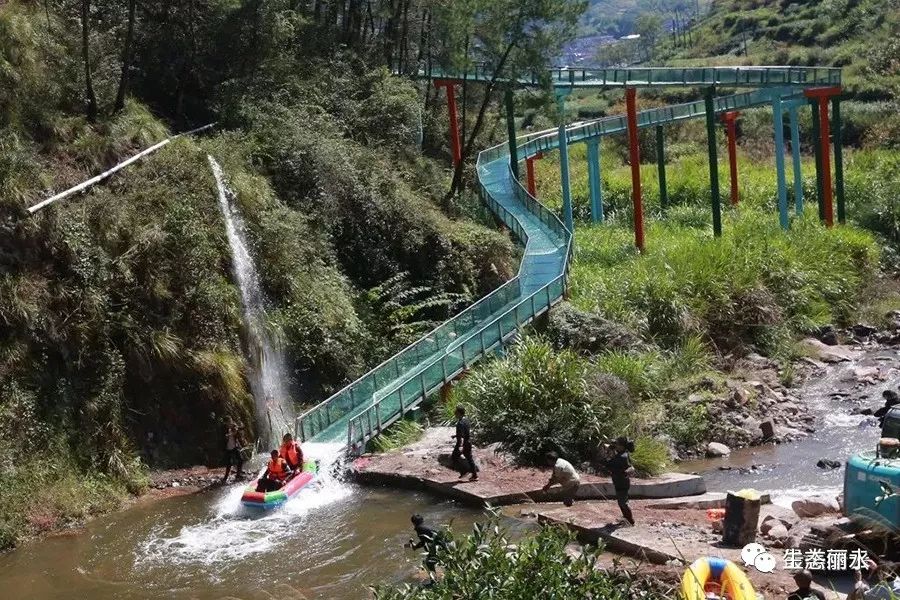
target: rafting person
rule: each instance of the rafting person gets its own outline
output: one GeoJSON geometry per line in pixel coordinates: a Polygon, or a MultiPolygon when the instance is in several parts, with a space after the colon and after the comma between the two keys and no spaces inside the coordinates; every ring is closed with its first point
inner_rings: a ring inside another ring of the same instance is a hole
{"type": "Polygon", "coordinates": [[[424,525],[424,519],[420,514],[415,514],[410,518],[419,541],[416,543],[411,539],[403,546],[412,549],[419,549],[424,548],[426,552],[426,556],[423,562],[429,577],[429,585],[434,584],[435,578],[436,566],[438,562],[437,555],[437,548],[439,547],[446,549],[446,544],[438,532],[424,525]]]}
{"type": "Polygon", "coordinates": [[[547,465],[553,468],[552,474],[547,484],[542,488],[545,493],[555,484],[560,484],[563,498],[564,505],[568,507],[572,506],[576,494],[580,486],[580,477],[572,464],[568,461],[559,457],[558,453],[550,451],[545,454],[545,461],[547,465]]]}
{"type": "Polygon", "coordinates": [[[460,477],[462,477],[467,473],[471,473],[470,481],[476,481],[478,478],[478,468],[474,460],[472,453],[472,447],[470,439],[470,424],[468,419],[465,415],[465,409],[462,405],[458,405],[455,410],[455,415],[457,419],[456,428],[456,433],[452,438],[456,440],[454,448],[451,456],[451,460],[454,465],[458,464],[460,453],[465,460],[465,470],[460,470],[460,477]]]}
{"type": "Polygon", "coordinates": [[[610,473],[615,491],[618,504],[623,516],[629,524],[634,525],[635,523],[632,512],[628,504],[630,484],[630,476],[634,471],[630,459],[629,452],[634,452],[634,443],[623,436],[616,439],[613,445],[614,455],[605,461],[606,468],[610,473]]]}
{"type": "Polygon", "coordinates": [[[226,420],[225,435],[225,473],[221,483],[226,483],[230,474],[232,466],[236,467],[235,481],[243,478],[243,473],[242,469],[243,463],[242,449],[246,444],[241,428],[236,425],[231,419],[226,420]]]}
{"type": "Polygon", "coordinates": [[[273,449],[270,454],[271,457],[268,463],[266,470],[260,478],[256,492],[267,492],[279,490],[291,475],[292,471],[286,460],[280,456],[278,450],[273,449]]]}
{"type": "Polygon", "coordinates": [[[286,460],[291,469],[295,471],[303,469],[304,461],[304,457],[303,452],[299,444],[295,441],[290,433],[286,433],[283,437],[283,442],[279,450],[279,455],[286,460]]]}

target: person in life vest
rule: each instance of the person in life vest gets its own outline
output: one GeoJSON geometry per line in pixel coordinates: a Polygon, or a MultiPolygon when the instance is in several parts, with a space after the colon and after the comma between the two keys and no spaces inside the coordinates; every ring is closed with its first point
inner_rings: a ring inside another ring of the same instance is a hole
{"type": "Polygon", "coordinates": [[[280,456],[278,450],[273,449],[266,469],[259,481],[256,491],[261,492],[275,491],[281,488],[292,473],[292,471],[286,460],[280,456]]]}
{"type": "Polygon", "coordinates": [[[304,463],[304,456],[300,445],[294,441],[291,434],[288,433],[283,436],[283,442],[279,451],[280,456],[287,461],[292,470],[302,470],[304,463]]]}

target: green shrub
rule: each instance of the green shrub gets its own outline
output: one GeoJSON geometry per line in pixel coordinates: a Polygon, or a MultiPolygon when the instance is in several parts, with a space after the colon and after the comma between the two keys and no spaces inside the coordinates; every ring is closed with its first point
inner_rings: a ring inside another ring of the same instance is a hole
{"type": "Polygon", "coordinates": [[[505,449],[526,460],[540,462],[545,452],[553,450],[577,462],[591,458],[598,444],[625,431],[630,423],[631,397],[621,381],[602,372],[598,367],[571,351],[556,352],[546,341],[535,338],[525,338],[510,349],[506,357],[488,363],[475,370],[454,389],[453,400],[467,407],[473,419],[475,436],[483,443],[501,442],[505,449]]]}
{"type": "Polygon", "coordinates": [[[599,563],[600,548],[584,548],[575,558],[567,553],[566,546],[574,540],[574,535],[562,528],[546,527],[522,539],[512,539],[495,518],[486,523],[475,525],[471,535],[453,538],[446,551],[440,550],[438,556],[444,575],[436,585],[422,588],[408,585],[378,587],[373,590],[375,600],[451,600],[461,598],[491,598],[497,600],[519,600],[527,598],[603,598],[609,600],[660,600],[673,597],[674,592],[651,579],[635,577],[626,571],[601,569],[599,563]]]}
{"type": "Polygon", "coordinates": [[[634,452],[630,453],[631,462],[636,470],[642,473],[653,476],[661,474],[664,470],[669,461],[669,451],[666,445],[662,442],[656,439],[649,437],[639,437],[635,442],[635,448],[634,452]]]}
{"type": "Polygon", "coordinates": [[[403,447],[420,439],[424,432],[423,428],[418,422],[401,419],[390,426],[379,436],[373,439],[367,444],[367,452],[381,453],[403,447]]]}

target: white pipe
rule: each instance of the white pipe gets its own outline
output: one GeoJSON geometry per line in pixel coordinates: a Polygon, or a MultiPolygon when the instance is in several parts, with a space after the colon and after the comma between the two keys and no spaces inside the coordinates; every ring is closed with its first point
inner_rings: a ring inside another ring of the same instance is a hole
{"type": "Polygon", "coordinates": [[[30,215],[59,200],[84,190],[105,179],[118,171],[135,162],[141,158],[152,153],[168,144],[172,141],[180,137],[197,133],[204,131],[213,127],[217,123],[212,123],[174,136],[158,143],[144,150],[106,171],[62,192],[50,197],[27,209],[30,215]]]}

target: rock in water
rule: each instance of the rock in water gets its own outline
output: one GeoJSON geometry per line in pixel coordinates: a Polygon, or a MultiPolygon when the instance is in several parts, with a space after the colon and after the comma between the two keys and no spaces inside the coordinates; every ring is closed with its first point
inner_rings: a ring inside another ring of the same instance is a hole
{"type": "Polygon", "coordinates": [[[816,517],[825,514],[840,512],[840,507],[836,499],[828,496],[814,496],[806,498],[800,499],[793,501],[791,507],[798,516],[805,518],[816,517]]]}
{"type": "Polygon", "coordinates": [[[706,451],[707,457],[722,457],[730,455],[731,451],[729,447],[724,444],[716,442],[710,442],[707,447],[706,451]]]}
{"type": "Polygon", "coordinates": [[[816,466],[820,468],[829,470],[839,468],[841,465],[841,463],[837,461],[829,459],[821,459],[817,462],[816,466]]]}
{"type": "Polygon", "coordinates": [[[806,338],[800,343],[801,347],[810,355],[815,359],[831,363],[854,360],[860,357],[861,353],[842,345],[831,346],[827,345],[820,341],[813,338],[806,338]]]}

